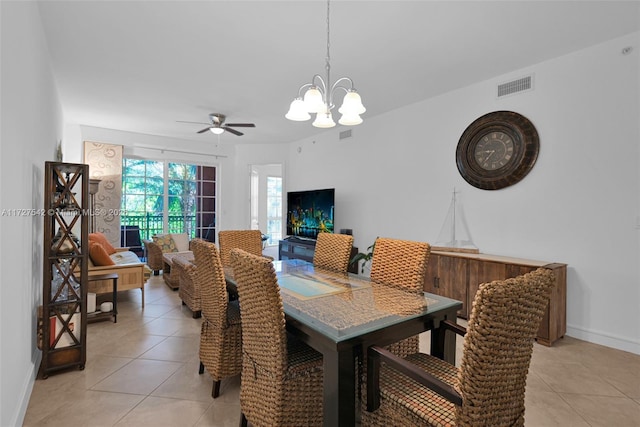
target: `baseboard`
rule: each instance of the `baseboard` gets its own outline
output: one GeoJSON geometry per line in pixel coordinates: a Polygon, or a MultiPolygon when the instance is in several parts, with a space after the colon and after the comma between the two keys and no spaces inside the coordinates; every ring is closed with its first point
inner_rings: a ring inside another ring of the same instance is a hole
{"type": "Polygon", "coordinates": [[[17,426],[23,425],[25,416],[33,389],[38,373],[42,357],[42,351],[36,348],[32,359],[35,361],[30,376],[26,378],[25,382],[21,388],[21,395],[20,404],[18,410],[13,414],[13,418],[10,425],[17,426]]]}
{"type": "Polygon", "coordinates": [[[632,353],[640,355],[640,341],[636,340],[635,341],[624,337],[616,336],[582,328],[573,327],[568,325],[566,335],[581,340],[632,353]]]}

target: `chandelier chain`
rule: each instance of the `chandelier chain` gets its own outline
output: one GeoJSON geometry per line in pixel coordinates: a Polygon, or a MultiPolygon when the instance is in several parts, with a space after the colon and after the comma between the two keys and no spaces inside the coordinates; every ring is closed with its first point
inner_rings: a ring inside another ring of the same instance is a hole
{"type": "MultiPolygon", "coordinates": [[[[331,86],[330,79],[330,67],[331,69],[330,62],[330,0],[327,0],[327,16],[326,20],[327,28],[327,39],[326,62],[326,67],[325,65],[327,76],[327,81],[326,83],[328,91],[331,86]]],[[[325,101],[328,109],[329,105],[330,107],[331,102],[329,94],[327,92],[325,101]]]]}

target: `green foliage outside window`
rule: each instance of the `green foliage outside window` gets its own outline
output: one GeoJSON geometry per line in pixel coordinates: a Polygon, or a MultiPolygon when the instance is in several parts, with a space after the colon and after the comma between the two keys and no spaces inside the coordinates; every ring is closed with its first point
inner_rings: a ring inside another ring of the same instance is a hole
{"type": "Polygon", "coordinates": [[[167,233],[188,233],[191,238],[195,237],[196,227],[197,165],[177,163],[167,163],[167,205],[165,211],[165,162],[158,161],[124,158],[123,162],[122,197],[122,212],[121,225],[139,225],[142,239],[149,239],[152,235],[164,232],[165,215],[168,225],[167,233]]]}

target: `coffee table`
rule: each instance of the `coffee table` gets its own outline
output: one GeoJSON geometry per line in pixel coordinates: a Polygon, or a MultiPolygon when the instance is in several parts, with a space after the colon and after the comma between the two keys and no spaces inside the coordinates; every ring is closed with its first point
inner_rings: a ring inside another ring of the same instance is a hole
{"type": "Polygon", "coordinates": [[[163,277],[165,282],[171,289],[176,290],[179,288],[179,283],[180,279],[179,274],[173,274],[171,270],[174,258],[179,257],[184,259],[187,261],[194,262],[194,257],[193,252],[189,251],[185,251],[183,252],[168,252],[163,254],[163,277]]]}

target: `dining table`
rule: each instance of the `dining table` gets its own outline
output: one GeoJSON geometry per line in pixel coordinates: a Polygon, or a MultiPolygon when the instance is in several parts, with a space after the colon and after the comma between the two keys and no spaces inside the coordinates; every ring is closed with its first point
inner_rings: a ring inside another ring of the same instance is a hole
{"type": "MultiPolygon", "coordinates": [[[[344,274],[318,268],[308,261],[297,259],[273,261],[277,277],[285,315],[287,331],[323,355],[323,426],[343,426],[353,427],[356,423],[357,415],[360,405],[356,405],[359,384],[358,377],[367,349],[372,345],[384,346],[426,331],[431,331],[431,353],[451,363],[455,363],[455,337],[445,333],[441,323],[446,320],[455,321],[462,302],[430,293],[408,291],[392,284],[377,283],[363,276],[350,273],[344,274]]],[[[229,291],[233,294],[237,290],[232,268],[226,266],[225,275],[229,291]]]]}

